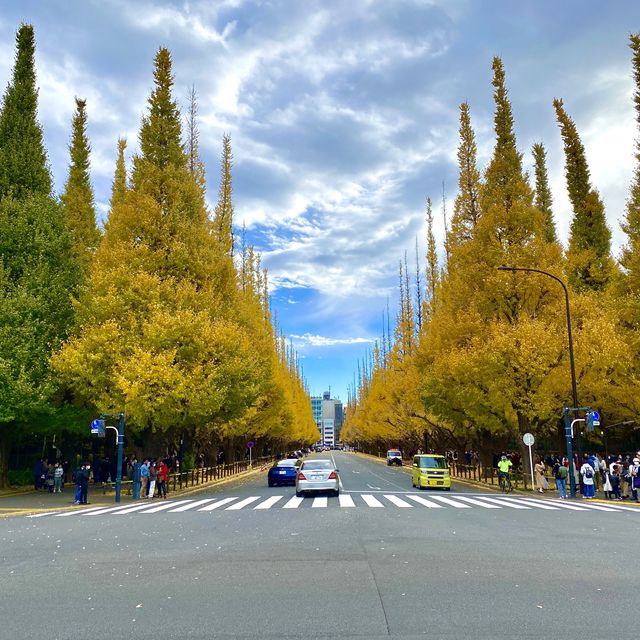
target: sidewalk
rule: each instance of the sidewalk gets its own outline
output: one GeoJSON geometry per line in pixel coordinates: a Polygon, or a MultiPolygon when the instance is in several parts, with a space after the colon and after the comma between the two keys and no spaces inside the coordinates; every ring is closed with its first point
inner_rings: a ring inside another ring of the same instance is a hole
{"type": "MultiPolygon", "coordinates": [[[[65,511],[86,508],[86,505],[74,505],[75,489],[74,484],[66,484],[63,492],[58,494],[42,490],[37,491],[32,488],[9,490],[0,492],[0,518],[19,515],[26,515],[56,511],[65,511]]],[[[173,490],[169,487],[166,496],[173,498],[177,496],[183,497],[245,478],[258,473],[264,473],[264,469],[257,465],[252,469],[192,487],[173,490]]],[[[109,490],[104,495],[102,485],[90,483],[88,493],[88,504],[92,506],[116,506],[114,490],[109,490]]],[[[124,484],[121,494],[121,505],[134,504],[133,496],[128,494],[128,487],[124,484]]]]}

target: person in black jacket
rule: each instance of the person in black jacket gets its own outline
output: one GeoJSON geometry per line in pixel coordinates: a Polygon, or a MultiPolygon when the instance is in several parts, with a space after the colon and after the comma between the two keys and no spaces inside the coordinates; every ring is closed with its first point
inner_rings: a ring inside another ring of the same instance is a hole
{"type": "Polygon", "coordinates": [[[80,504],[88,504],[88,486],[89,482],[90,468],[89,464],[84,463],[77,474],[76,482],[80,485],[80,504]]]}

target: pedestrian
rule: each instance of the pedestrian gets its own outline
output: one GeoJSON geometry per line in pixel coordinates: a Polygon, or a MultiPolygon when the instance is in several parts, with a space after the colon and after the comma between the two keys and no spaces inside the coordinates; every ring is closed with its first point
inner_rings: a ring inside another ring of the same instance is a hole
{"type": "Polygon", "coordinates": [[[157,476],[158,497],[166,499],[167,495],[166,486],[168,474],[168,467],[162,459],[157,466],[156,470],[157,476]]]}
{"type": "Polygon", "coordinates": [[[82,465],[79,465],[73,473],[72,476],[72,480],[75,485],[75,489],[74,504],[80,504],[81,488],[81,483],[80,479],[82,470],[82,465]]]}
{"type": "Polygon", "coordinates": [[[139,499],[141,494],[141,467],[142,465],[138,462],[137,457],[134,456],[132,463],[132,476],[133,498],[135,500],[139,499]]]}
{"type": "Polygon", "coordinates": [[[594,471],[592,465],[588,461],[587,457],[585,456],[584,462],[580,469],[580,473],[582,478],[583,490],[583,498],[588,499],[595,497],[594,484],[594,471]]]}
{"type": "Polygon", "coordinates": [[[149,486],[148,493],[147,497],[153,499],[155,496],[155,489],[157,481],[157,473],[156,462],[151,462],[149,469],[149,486]]]}
{"type": "Polygon", "coordinates": [[[540,493],[544,493],[544,487],[546,480],[544,475],[545,469],[544,463],[542,461],[539,457],[534,467],[536,486],[537,491],[540,493]]]}
{"type": "Polygon", "coordinates": [[[141,491],[140,498],[147,498],[147,491],[149,479],[149,460],[146,458],[141,466],[141,491]]]}
{"type": "Polygon", "coordinates": [[[568,470],[566,466],[558,461],[554,465],[553,471],[555,479],[556,485],[560,498],[568,498],[567,489],[566,484],[568,476],[568,470]]]}
{"type": "Polygon", "coordinates": [[[633,500],[637,503],[639,502],[638,493],[639,488],[640,490],[640,458],[633,458],[633,463],[630,468],[631,486],[631,491],[633,500]]]}
{"type": "Polygon", "coordinates": [[[600,465],[598,460],[596,456],[592,453],[588,455],[588,463],[592,466],[593,472],[594,489],[594,493],[600,490],[600,465]]]}
{"type": "Polygon", "coordinates": [[[612,497],[612,492],[613,490],[609,472],[607,468],[602,472],[603,482],[603,491],[605,498],[610,500],[612,497]]]}
{"type": "Polygon", "coordinates": [[[45,482],[45,487],[49,493],[53,493],[54,489],[54,468],[53,464],[49,464],[46,469],[45,482]]]}
{"type": "Polygon", "coordinates": [[[64,472],[62,465],[56,462],[54,470],[54,493],[62,493],[62,483],[64,472]]]}
{"type": "Polygon", "coordinates": [[[616,464],[614,464],[612,473],[610,473],[610,479],[612,487],[612,491],[614,499],[619,501],[622,500],[620,488],[620,483],[619,466],[616,464]]]}
{"type": "Polygon", "coordinates": [[[46,468],[44,462],[41,457],[35,465],[33,473],[34,477],[34,487],[36,491],[42,487],[44,483],[46,472],[46,468]]]}

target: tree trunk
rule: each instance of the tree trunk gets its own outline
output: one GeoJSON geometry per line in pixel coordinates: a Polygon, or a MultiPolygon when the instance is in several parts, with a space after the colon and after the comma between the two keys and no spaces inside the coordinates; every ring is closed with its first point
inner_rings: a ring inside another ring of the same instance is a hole
{"type": "Polygon", "coordinates": [[[8,476],[10,452],[11,448],[9,433],[11,423],[6,423],[0,427],[0,489],[9,488],[9,481],[8,476]]]}

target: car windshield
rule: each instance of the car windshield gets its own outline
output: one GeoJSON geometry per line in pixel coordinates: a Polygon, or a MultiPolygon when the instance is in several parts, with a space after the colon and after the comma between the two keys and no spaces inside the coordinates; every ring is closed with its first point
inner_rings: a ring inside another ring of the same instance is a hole
{"type": "Polygon", "coordinates": [[[424,458],[420,458],[419,466],[422,468],[447,469],[447,465],[444,458],[437,458],[428,457],[424,458]]]}
{"type": "Polygon", "coordinates": [[[279,467],[295,467],[296,465],[297,460],[293,459],[286,459],[278,462],[277,465],[279,467]]]}
{"type": "Polygon", "coordinates": [[[333,469],[333,463],[328,460],[311,460],[313,461],[308,461],[304,463],[302,468],[308,470],[316,470],[333,469]]]}
{"type": "Polygon", "coordinates": [[[401,452],[398,450],[389,450],[387,455],[390,456],[401,456],[401,452]]]}

